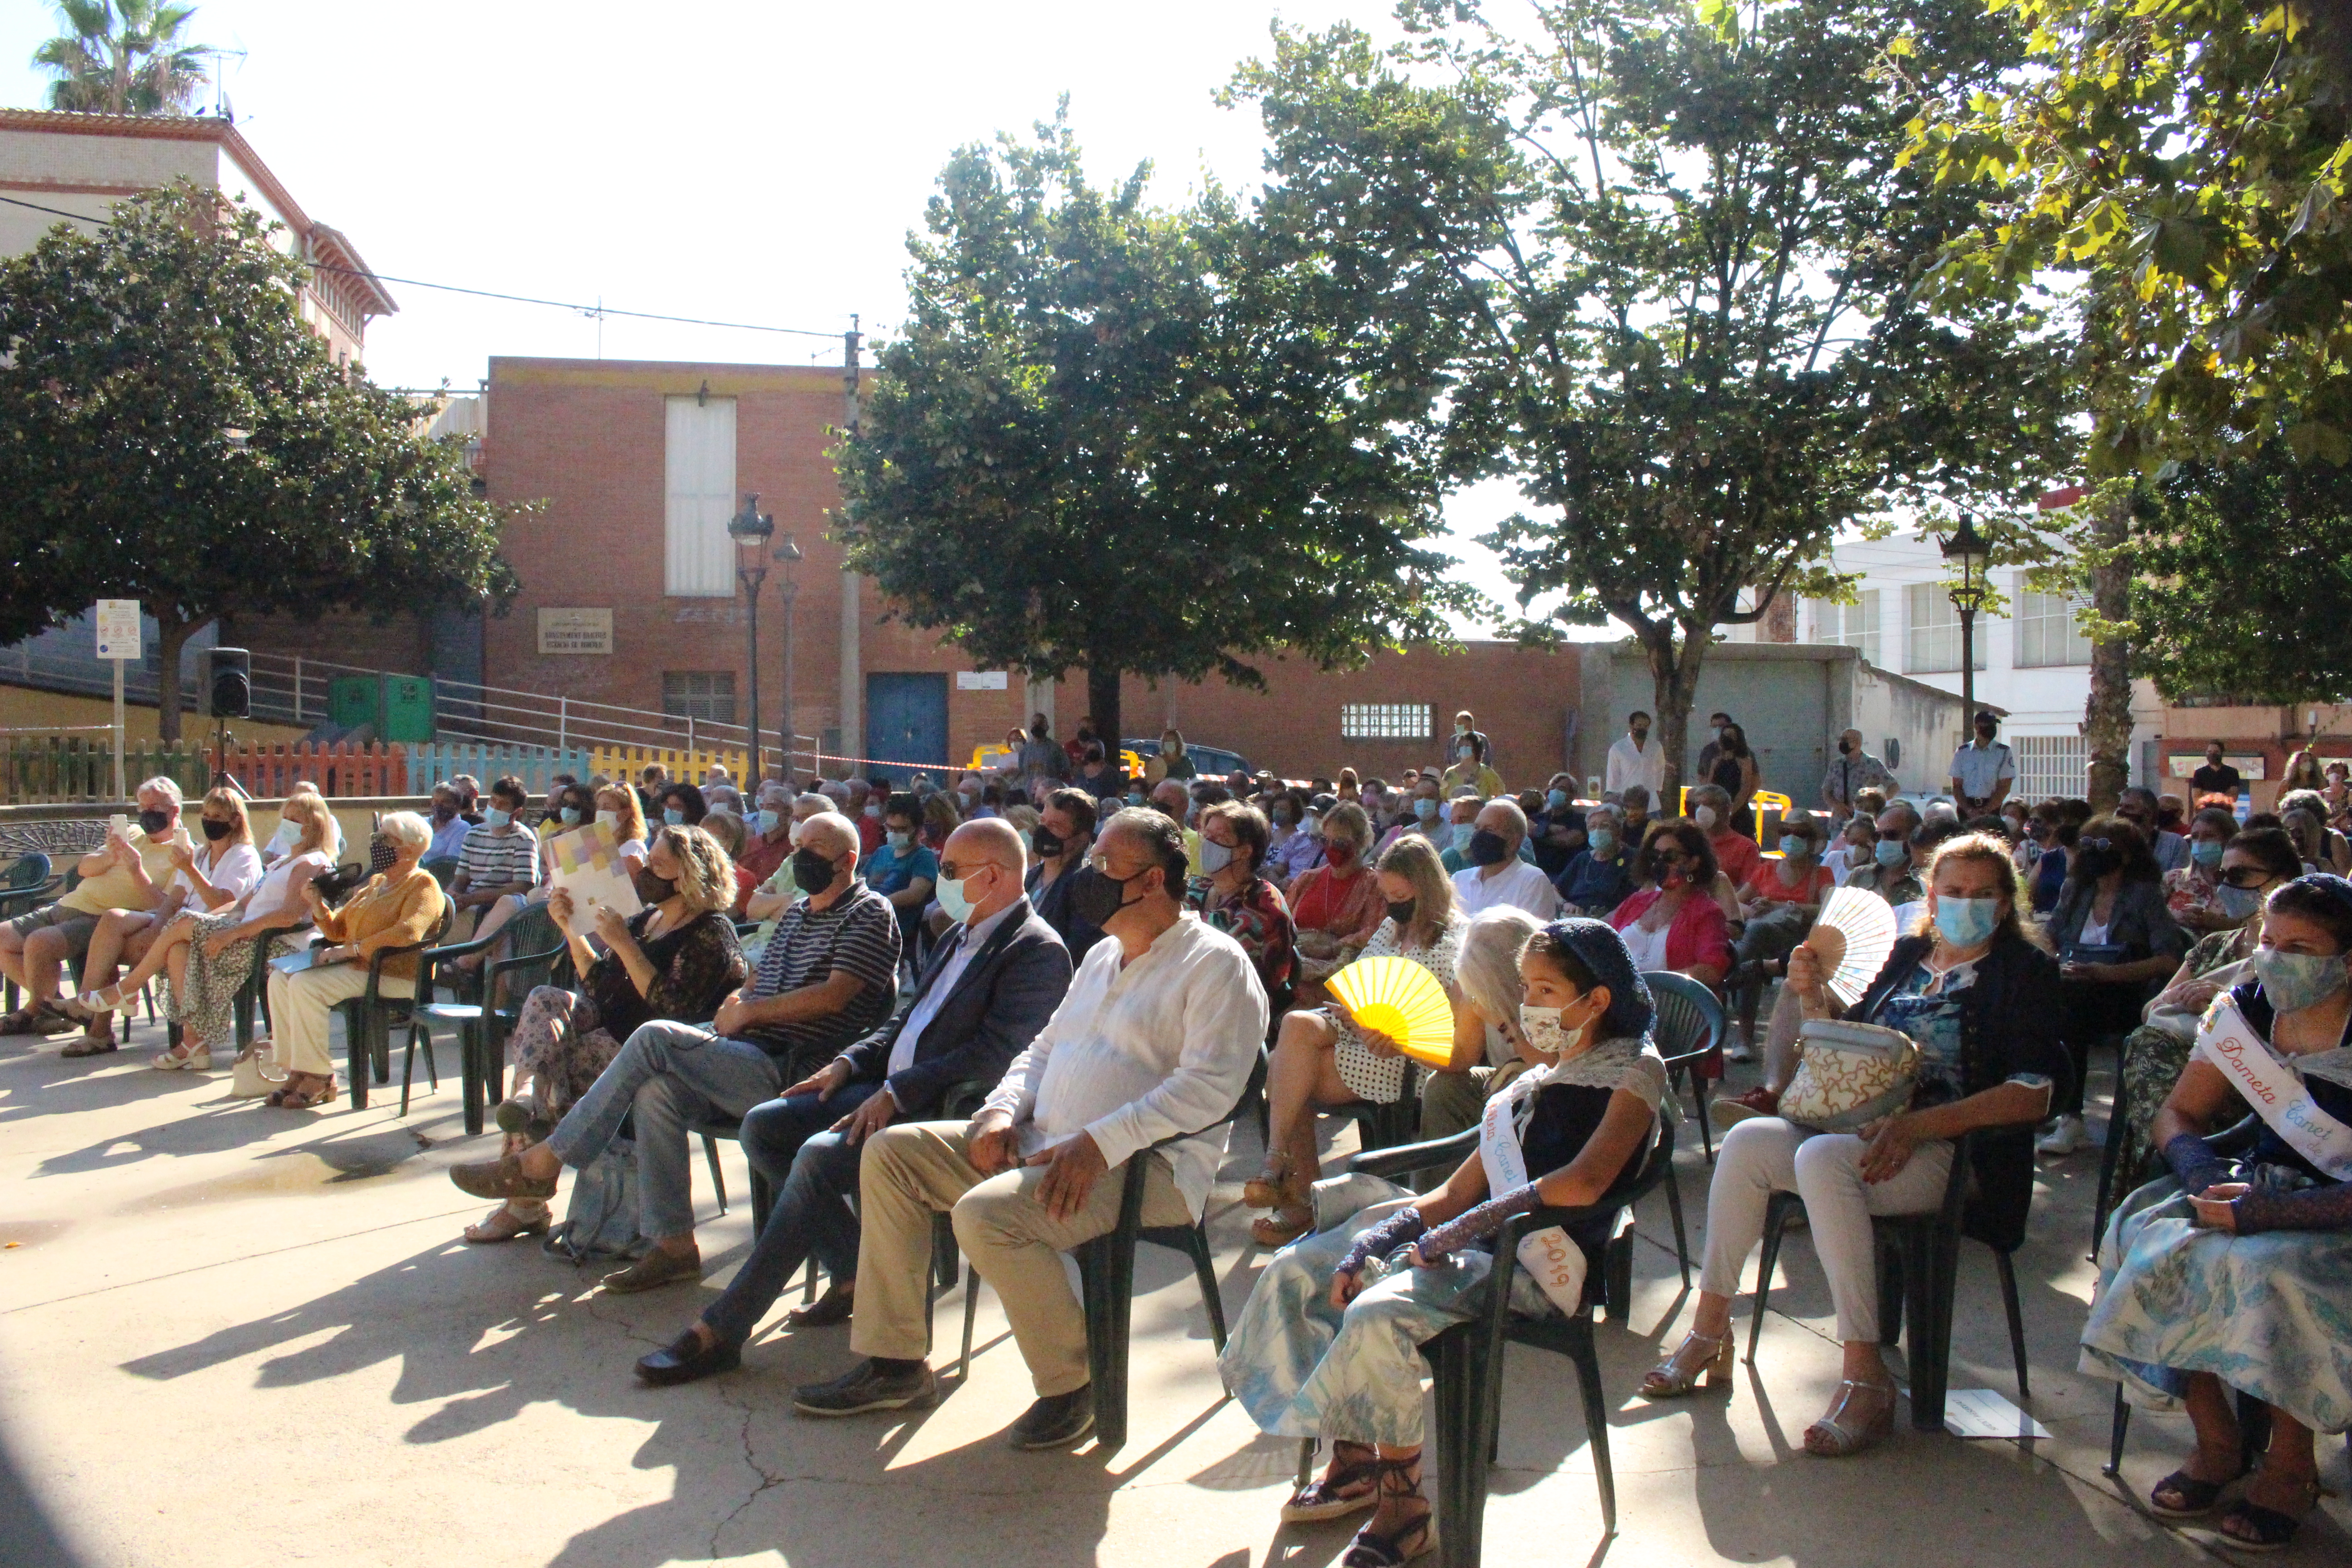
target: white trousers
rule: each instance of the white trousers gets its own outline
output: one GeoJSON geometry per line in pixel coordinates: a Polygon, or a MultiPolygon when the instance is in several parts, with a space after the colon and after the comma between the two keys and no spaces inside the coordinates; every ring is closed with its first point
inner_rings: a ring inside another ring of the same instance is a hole
{"type": "MultiPolygon", "coordinates": [[[[272,967],[268,973],[268,986],[275,1065],[284,1069],[331,1077],[333,1068],[330,1047],[330,1012],[335,1004],[365,993],[369,971],[364,963],[346,963],[300,971],[290,976],[272,967]]],[[[380,980],[379,995],[413,996],[415,980],[384,975],[380,980]]]]}
{"type": "Polygon", "coordinates": [[[1870,1216],[1914,1214],[1934,1210],[1941,1205],[1955,1148],[1948,1141],[1921,1143],[1902,1171],[1885,1182],[1866,1184],[1859,1168],[1867,1142],[1855,1135],[1811,1132],[1778,1118],[1754,1118],[1736,1124],[1720,1142],[1709,1194],[1701,1289],[1727,1297],[1737,1295],[1748,1258],[1761,1240],[1769,1199],[1774,1192],[1795,1192],[1803,1198],[1815,1252],[1829,1283],[1841,1342],[1877,1342],[1880,1331],[1876,1265],[1870,1216]]]}

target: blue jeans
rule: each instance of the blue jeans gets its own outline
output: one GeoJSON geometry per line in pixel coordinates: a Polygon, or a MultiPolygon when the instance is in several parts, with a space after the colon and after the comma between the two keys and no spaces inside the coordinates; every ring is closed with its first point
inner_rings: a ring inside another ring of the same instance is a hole
{"type": "Polygon", "coordinates": [[[863,1147],[829,1129],[883,1087],[878,1082],[847,1085],[827,1100],[807,1094],[770,1100],[743,1116],[740,1137],[748,1162],[777,1188],[772,1210],[750,1256],[703,1318],[721,1342],[741,1344],[751,1333],[807,1258],[814,1256],[837,1284],[855,1281],[860,1229],[848,1200],[856,1191],[863,1147]]]}
{"type": "Polygon", "coordinates": [[[696,1026],[655,1020],[636,1029],[589,1089],[572,1105],[548,1140],[548,1148],[565,1164],[579,1168],[590,1163],[614,1141],[625,1118],[632,1119],[640,1192],[640,1233],[654,1241],[691,1236],[693,1229],[688,1141],[695,1121],[740,1117],[775,1094],[782,1080],[775,1061],[755,1043],[721,1037],[696,1026]]]}

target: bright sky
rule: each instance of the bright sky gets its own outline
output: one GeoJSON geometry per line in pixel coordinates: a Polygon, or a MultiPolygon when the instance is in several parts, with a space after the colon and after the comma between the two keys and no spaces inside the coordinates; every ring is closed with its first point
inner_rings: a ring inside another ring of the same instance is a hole
{"type": "MultiPolygon", "coordinates": [[[[887,332],[900,311],[906,239],[952,149],[1048,118],[1063,91],[1097,179],[1110,181],[1150,158],[1162,200],[1178,201],[1208,172],[1237,190],[1258,183],[1261,134],[1254,114],[1218,109],[1212,97],[1241,59],[1265,50],[1276,7],[1266,0],[1195,0],[1181,8],[1026,0],[981,5],[936,0],[879,0],[842,7],[712,0],[653,27],[641,3],[406,0],[398,5],[320,5],[313,0],[201,0],[190,36],[227,52],[219,72],[240,130],[312,216],[343,230],[380,274],[533,297],[839,334],[858,313],[866,331],[887,332]]],[[[642,322],[469,299],[391,282],[401,312],[371,325],[367,368],[380,384],[470,390],[501,354],[839,363],[840,341],[642,322]]],[[[28,63],[56,18],[38,0],[0,7],[0,104],[41,105],[47,79],[28,63]]],[[[1487,486],[1449,509],[1465,577],[1498,601],[1510,592],[1496,561],[1467,539],[1515,507],[1509,486],[1487,486]]],[[[1316,27],[1350,16],[1383,34],[1393,30],[1383,0],[1283,0],[1284,19],[1316,27]]]]}

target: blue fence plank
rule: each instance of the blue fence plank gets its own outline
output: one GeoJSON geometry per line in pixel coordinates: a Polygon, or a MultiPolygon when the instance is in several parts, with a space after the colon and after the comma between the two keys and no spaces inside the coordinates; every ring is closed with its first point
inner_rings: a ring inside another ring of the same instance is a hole
{"type": "Polygon", "coordinates": [[[476,742],[440,742],[412,745],[408,750],[410,790],[419,795],[459,774],[471,774],[486,789],[499,777],[517,776],[530,794],[545,794],[555,774],[567,773],[584,781],[592,773],[591,756],[583,750],[527,745],[476,742]]]}

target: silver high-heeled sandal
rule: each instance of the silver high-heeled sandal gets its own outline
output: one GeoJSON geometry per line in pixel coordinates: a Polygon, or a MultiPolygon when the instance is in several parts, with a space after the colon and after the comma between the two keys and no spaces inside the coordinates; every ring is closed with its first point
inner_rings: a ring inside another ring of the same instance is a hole
{"type": "Polygon", "coordinates": [[[1855,1455],[1892,1434],[1896,1388],[1891,1381],[1844,1379],[1838,1384],[1838,1397],[1831,1411],[1806,1428],[1802,1440],[1805,1450],[1819,1457],[1839,1458],[1855,1455]],[[1858,1424],[1852,1420],[1850,1411],[1859,1390],[1867,1390],[1884,1396],[1874,1414],[1858,1424]]]}
{"type": "Polygon", "coordinates": [[[1732,1383],[1735,1341],[1730,1331],[1717,1338],[1692,1331],[1671,1355],[1653,1368],[1645,1376],[1639,1390],[1643,1396],[1654,1399],[1682,1397],[1704,1383],[1706,1387],[1727,1386],[1732,1383]],[[1685,1365],[1683,1355],[1695,1344],[1712,1347],[1705,1359],[1685,1365]]]}

